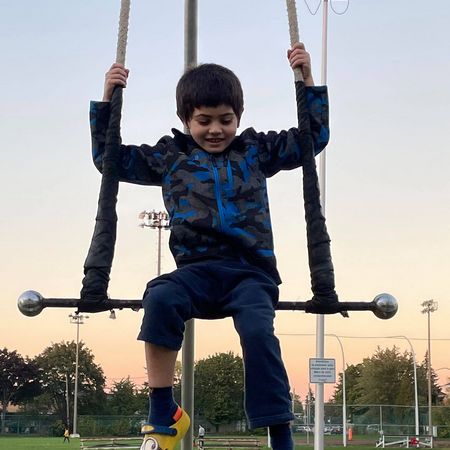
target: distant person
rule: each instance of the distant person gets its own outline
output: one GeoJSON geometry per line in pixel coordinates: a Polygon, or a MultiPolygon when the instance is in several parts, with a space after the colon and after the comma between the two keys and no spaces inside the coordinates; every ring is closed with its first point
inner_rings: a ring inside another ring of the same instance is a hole
{"type": "Polygon", "coordinates": [[[198,446],[201,450],[202,449],[204,445],[205,429],[202,425],[199,425],[198,434],[198,446]]]}
{"type": "Polygon", "coordinates": [[[70,443],[70,437],[69,430],[67,426],[65,426],[65,428],[63,436],[64,436],[63,443],[68,442],[66,443],[70,443]]]}

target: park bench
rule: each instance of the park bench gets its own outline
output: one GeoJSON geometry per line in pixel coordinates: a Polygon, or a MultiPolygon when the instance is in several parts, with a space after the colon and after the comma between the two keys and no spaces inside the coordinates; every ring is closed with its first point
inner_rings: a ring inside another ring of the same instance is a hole
{"type": "Polygon", "coordinates": [[[261,448],[261,443],[259,439],[255,437],[206,437],[201,439],[197,439],[197,443],[199,450],[211,448],[232,450],[235,448],[261,448]]]}
{"type": "Polygon", "coordinates": [[[142,438],[138,437],[118,438],[120,437],[99,437],[95,438],[80,438],[80,450],[124,450],[139,449],[142,442],[142,438]]]}
{"type": "Polygon", "coordinates": [[[433,448],[433,436],[427,435],[389,435],[381,434],[379,439],[377,443],[376,442],[376,447],[382,447],[382,448],[394,446],[398,447],[413,448],[418,448],[422,447],[433,448]]]}

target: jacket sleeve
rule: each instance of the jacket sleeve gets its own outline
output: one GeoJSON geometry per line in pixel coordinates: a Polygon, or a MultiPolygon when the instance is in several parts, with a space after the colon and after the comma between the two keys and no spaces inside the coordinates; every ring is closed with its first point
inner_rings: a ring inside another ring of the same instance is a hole
{"type": "MultiPolygon", "coordinates": [[[[266,176],[269,178],[281,170],[288,170],[296,168],[302,165],[302,150],[298,143],[298,139],[299,133],[298,128],[292,128],[286,131],[262,133],[257,134],[259,160],[262,169],[266,176]]],[[[307,103],[309,114],[315,155],[321,152],[327,145],[329,138],[329,120],[327,86],[306,87],[307,103]]]]}
{"type": "MultiPolygon", "coordinates": [[[[162,138],[155,146],[151,146],[144,144],[140,146],[130,145],[121,145],[121,156],[119,172],[120,180],[130,183],[148,185],[161,185],[163,175],[164,171],[166,150],[170,137],[167,136],[162,138]]],[[[102,173],[102,166],[110,109],[108,102],[91,102],[90,107],[90,122],[92,145],[92,155],[94,163],[98,170],[102,173]]]]}

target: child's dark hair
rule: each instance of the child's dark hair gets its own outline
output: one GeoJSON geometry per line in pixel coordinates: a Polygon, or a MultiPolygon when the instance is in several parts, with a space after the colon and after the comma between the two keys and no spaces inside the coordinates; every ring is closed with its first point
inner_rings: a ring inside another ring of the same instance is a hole
{"type": "Polygon", "coordinates": [[[177,114],[184,123],[188,122],[192,117],[194,109],[204,106],[209,107],[215,107],[222,104],[230,106],[233,110],[239,120],[243,111],[243,93],[240,81],[236,75],[230,70],[222,66],[215,64],[203,64],[187,70],[178,82],[176,90],[177,114]]]}

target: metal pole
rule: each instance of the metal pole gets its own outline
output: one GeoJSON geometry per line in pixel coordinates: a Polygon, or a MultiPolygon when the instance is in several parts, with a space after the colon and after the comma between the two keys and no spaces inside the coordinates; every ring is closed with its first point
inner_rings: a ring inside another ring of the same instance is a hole
{"type": "Polygon", "coordinates": [[[78,378],[79,356],[79,334],[80,316],[76,315],[76,324],[77,328],[76,343],[76,350],[75,373],[75,381],[74,396],[73,429],[72,433],[75,438],[78,434],[77,431],[77,415],[78,393],[78,378]]]}
{"type": "Polygon", "coordinates": [[[438,309],[438,303],[433,300],[427,300],[422,303],[423,308],[422,313],[427,313],[428,331],[428,393],[428,409],[429,435],[433,435],[432,416],[432,381],[431,358],[431,325],[430,314],[438,309]]]}
{"type": "MultiPolygon", "coordinates": [[[[316,383],[315,417],[314,450],[324,450],[324,383],[316,383]]],[[[325,85],[327,81],[327,36],[328,0],[324,0],[323,5],[323,18],[322,41],[322,59],[321,84],[325,85]]],[[[324,358],[324,345],[325,321],[323,315],[318,315],[316,321],[316,358],[324,358]]],[[[326,162],[325,155],[326,150],[322,150],[319,162],[320,173],[319,182],[320,187],[322,212],[325,213],[326,185],[326,170],[325,166],[326,162]]]]}
{"type": "MultiPolygon", "coordinates": [[[[194,356],[195,334],[195,323],[193,319],[186,323],[182,352],[182,386],[181,395],[183,408],[194,421],[194,356]]],[[[189,68],[197,65],[197,42],[198,28],[197,24],[198,14],[197,0],[185,0],[185,4],[184,63],[185,70],[189,68]]],[[[192,450],[193,446],[193,423],[183,439],[181,445],[181,450],[192,450]]]]}
{"type": "Polygon", "coordinates": [[[379,406],[380,416],[380,431],[384,430],[383,429],[383,420],[382,405],[379,406]]]}
{"type": "Polygon", "coordinates": [[[429,426],[429,434],[431,435],[433,434],[432,429],[432,393],[431,370],[431,334],[430,327],[431,323],[430,318],[430,308],[427,312],[428,326],[428,382],[428,404],[429,426]]]}
{"type": "Polygon", "coordinates": [[[83,320],[89,318],[89,316],[75,313],[76,314],[69,314],[70,322],[76,324],[77,328],[76,337],[76,346],[75,369],[75,376],[74,395],[73,418],[73,428],[71,436],[74,437],[79,437],[77,430],[77,418],[78,396],[78,389],[79,367],[79,328],[80,324],[83,324],[83,320]]]}
{"type": "Polygon", "coordinates": [[[160,223],[158,227],[158,250],[157,269],[157,276],[159,277],[161,274],[161,242],[162,228],[162,224],[160,223]]]}
{"type": "Polygon", "coordinates": [[[69,397],[69,376],[67,372],[66,375],[66,425],[67,429],[69,426],[70,420],[70,416],[69,397]]]}
{"type": "Polygon", "coordinates": [[[388,338],[403,338],[408,342],[410,347],[413,360],[413,364],[414,386],[414,395],[415,415],[415,434],[419,436],[419,415],[418,394],[417,371],[417,367],[415,353],[414,349],[410,340],[404,335],[398,336],[388,336],[388,338]]]}
{"type": "Polygon", "coordinates": [[[336,338],[340,346],[342,356],[343,376],[343,383],[342,387],[343,391],[343,402],[342,406],[343,422],[343,446],[346,447],[347,445],[347,438],[346,433],[347,429],[346,420],[346,376],[345,372],[346,366],[344,351],[343,347],[342,342],[338,336],[334,334],[328,334],[325,336],[332,336],[336,338]]]}

